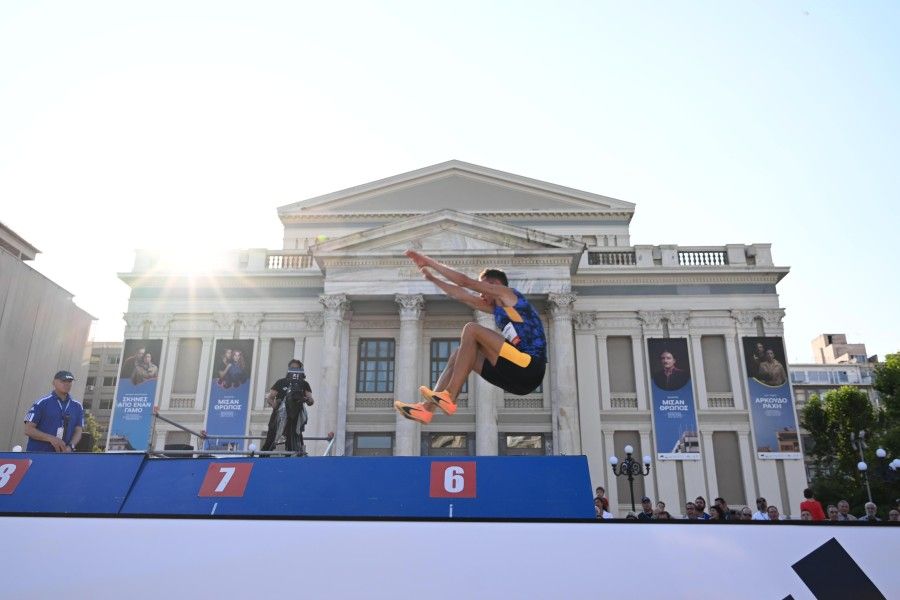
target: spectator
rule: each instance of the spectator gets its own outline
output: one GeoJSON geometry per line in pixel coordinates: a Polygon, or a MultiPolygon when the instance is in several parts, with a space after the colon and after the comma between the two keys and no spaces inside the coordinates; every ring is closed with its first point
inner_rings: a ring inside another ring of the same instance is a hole
{"type": "Polygon", "coordinates": [[[837,506],[833,505],[828,505],[827,510],[827,515],[828,521],[833,522],[839,522],[839,512],[837,506]]]}
{"type": "Polygon", "coordinates": [[[597,519],[606,520],[612,519],[615,517],[603,508],[602,502],[600,498],[595,498],[595,510],[597,515],[597,519]]]}
{"type": "Polygon", "coordinates": [[[769,519],[767,512],[767,502],[765,498],[761,497],[756,500],[757,511],[753,514],[752,519],[755,520],[761,520],[765,521],[769,519]]]}
{"type": "Polygon", "coordinates": [[[608,498],[605,497],[605,489],[601,486],[596,487],[596,494],[595,498],[599,498],[601,501],[603,510],[608,511],[609,509],[609,505],[608,498]]]}
{"type": "Polygon", "coordinates": [[[710,521],[721,522],[727,521],[721,508],[717,505],[710,506],[710,521]]]}
{"type": "Polygon", "coordinates": [[[699,521],[704,520],[700,518],[700,514],[697,510],[695,503],[691,502],[687,502],[685,508],[685,518],[688,520],[699,521]]]}
{"type": "MultiPolygon", "coordinates": [[[[670,513],[664,510],[660,510],[657,516],[657,520],[671,520],[671,516],[670,513]]],[[[893,511],[891,512],[895,512],[897,511],[893,511]]]]}
{"type": "Polygon", "coordinates": [[[837,508],[839,512],[838,519],[840,521],[854,521],[858,519],[854,516],[849,513],[850,508],[848,500],[843,499],[838,502],[837,508]]]}
{"type": "Polygon", "coordinates": [[[705,500],[702,496],[698,496],[695,500],[695,505],[701,519],[706,520],[710,520],[710,515],[706,512],[706,508],[707,504],[705,500]]]}
{"type": "Polygon", "coordinates": [[[777,507],[773,505],[769,505],[767,508],[767,512],[768,520],[778,522],[781,518],[777,507]]]}
{"type": "Polygon", "coordinates": [[[638,518],[635,514],[634,512],[629,511],[624,519],[629,520],[638,520],[638,518]]]}
{"type": "Polygon", "coordinates": [[[732,516],[732,513],[723,497],[717,497],[714,501],[714,505],[718,506],[723,516],[724,520],[731,520],[732,516]]]}
{"type": "Polygon", "coordinates": [[[740,512],[740,520],[745,521],[749,521],[753,520],[753,513],[749,507],[743,507],[740,512]]]}
{"type": "Polygon", "coordinates": [[[860,517],[858,520],[868,522],[877,522],[882,520],[877,517],[877,506],[872,502],[867,502],[865,505],[865,515],[860,517]]]}
{"type": "Polygon", "coordinates": [[[653,520],[654,514],[652,507],[652,502],[650,498],[645,496],[641,499],[642,507],[641,512],[637,515],[637,519],[643,521],[649,521],[653,520]]]}
{"type": "Polygon", "coordinates": [[[73,452],[81,438],[84,425],[84,414],[82,405],[69,395],[75,377],[68,371],[63,370],[56,373],[52,382],[53,392],[35,402],[26,415],[24,432],[28,439],[26,451],[33,452],[73,452]]]}
{"type": "Polygon", "coordinates": [[[656,504],[657,513],[660,513],[666,511],[666,506],[665,502],[659,500],[656,504]]]}
{"type": "Polygon", "coordinates": [[[801,510],[800,519],[800,520],[807,521],[813,521],[812,513],[808,510],[804,509],[805,510],[801,510]]]}
{"type": "Polygon", "coordinates": [[[825,515],[820,502],[813,497],[813,492],[810,488],[806,488],[803,492],[805,499],[800,505],[801,514],[805,510],[810,512],[812,520],[817,521],[825,521],[825,515]]]}
{"type": "Polygon", "coordinates": [[[888,518],[889,523],[890,522],[900,522],[900,510],[899,510],[895,508],[890,510],[888,518]]]}

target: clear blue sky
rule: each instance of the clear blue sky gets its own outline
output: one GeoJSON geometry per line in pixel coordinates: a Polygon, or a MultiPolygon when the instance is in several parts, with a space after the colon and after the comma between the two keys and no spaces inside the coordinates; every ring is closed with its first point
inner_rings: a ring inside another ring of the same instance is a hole
{"type": "Polygon", "coordinates": [[[900,124],[900,3],[894,2],[282,2],[5,2],[0,5],[0,219],[43,251],[35,266],[75,294],[77,303],[100,319],[93,334],[97,340],[120,339],[128,289],[114,273],[131,269],[134,248],[162,246],[188,254],[237,247],[281,247],[278,206],[454,158],[637,203],[632,243],[680,245],[772,242],[776,263],[793,269],[780,286],[790,360],[810,361],[809,341],[820,332],[844,332],[878,354],[900,350],[897,255],[900,124]]]}

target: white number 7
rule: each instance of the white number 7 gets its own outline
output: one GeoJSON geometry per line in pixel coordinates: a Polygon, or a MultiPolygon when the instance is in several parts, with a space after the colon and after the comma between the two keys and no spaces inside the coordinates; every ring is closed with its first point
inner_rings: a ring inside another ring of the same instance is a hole
{"type": "Polygon", "coordinates": [[[223,474],[223,478],[215,489],[214,491],[218,493],[224,491],[232,478],[235,472],[235,467],[220,467],[219,472],[223,474]]]}

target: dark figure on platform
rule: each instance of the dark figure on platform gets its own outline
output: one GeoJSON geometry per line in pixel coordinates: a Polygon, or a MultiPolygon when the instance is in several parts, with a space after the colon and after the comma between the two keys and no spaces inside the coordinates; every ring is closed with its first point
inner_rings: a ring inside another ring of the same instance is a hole
{"type": "Polygon", "coordinates": [[[274,383],[266,396],[267,404],[272,407],[266,438],[262,447],[263,451],[273,451],[282,433],[285,437],[285,450],[305,454],[302,434],[308,419],[306,407],[314,404],[311,387],[306,380],[302,362],[293,358],[288,364],[288,374],[274,383]]]}

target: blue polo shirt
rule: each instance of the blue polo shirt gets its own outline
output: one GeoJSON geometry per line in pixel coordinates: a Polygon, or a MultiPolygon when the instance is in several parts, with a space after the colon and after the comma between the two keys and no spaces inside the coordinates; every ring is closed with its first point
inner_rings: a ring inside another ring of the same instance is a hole
{"type": "MultiPolygon", "coordinates": [[[[65,403],[54,392],[46,396],[36,401],[25,416],[25,422],[35,423],[37,429],[52,436],[56,436],[59,427],[64,427],[63,440],[67,445],[71,443],[76,427],[84,428],[84,413],[82,405],[67,394],[65,403]]],[[[53,446],[49,443],[28,438],[26,451],[35,451],[54,452],[53,446]]]]}

